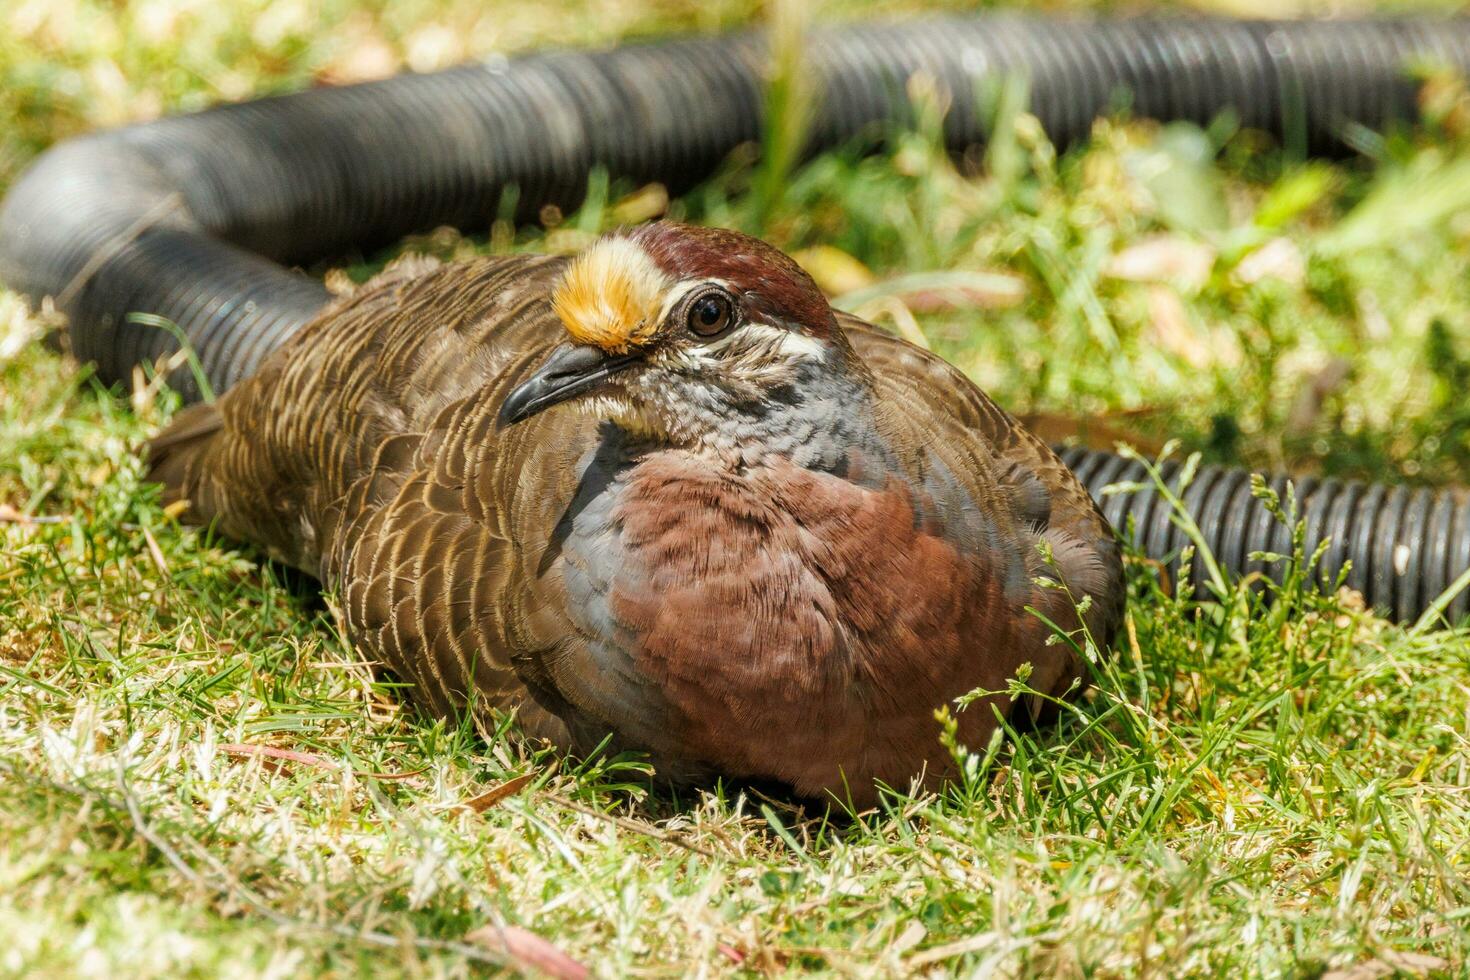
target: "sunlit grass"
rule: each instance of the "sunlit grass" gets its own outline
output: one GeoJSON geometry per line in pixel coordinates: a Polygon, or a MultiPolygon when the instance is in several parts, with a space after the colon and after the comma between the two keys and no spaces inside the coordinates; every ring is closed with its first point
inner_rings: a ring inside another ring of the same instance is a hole
{"type": "MultiPolygon", "coordinates": [[[[962,781],[940,797],[895,793],[875,812],[838,820],[749,794],[648,798],[630,761],[579,768],[506,732],[489,737],[425,721],[341,641],[331,601],[250,551],[176,524],[141,480],[136,450],[173,408],[170,398],[119,400],[36,338],[49,324],[0,293],[0,750],[0,970],[14,974],[289,975],[310,971],[457,974],[516,955],[525,963],[538,936],[603,975],[823,971],[869,975],[986,971],[1046,975],[1319,975],[1328,969],[1462,973],[1470,924],[1470,633],[1401,630],[1362,610],[1353,595],[1319,595],[1294,557],[1270,603],[1238,582],[1201,596],[1171,595],[1146,561],[1130,562],[1131,614],[1111,657],[1094,663],[1094,690],[1056,724],[972,749],[962,781]]],[[[952,357],[1012,409],[1129,432],[1146,445],[1174,437],[1216,459],[1438,482],[1464,481],[1469,461],[1470,233],[1461,204],[1470,193],[1458,90],[1448,85],[1426,132],[1384,140],[1374,160],[1302,165],[1244,134],[1118,121],[1100,123],[1089,146],[1060,154],[1040,136],[1013,87],[994,94],[995,137],[986,153],[955,162],[936,142],[945,96],[917,79],[912,120],[878,145],[763,171],[746,157],[684,199],[596,179],[581,211],[468,239],[445,232],[409,244],[451,256],[490,249],[575,248],[607,226],[664,213],[759,230],[804,260],[835,297],[952,357]]],[[[7,176],[40,145],[89,125],[411,62],[423,68],[492,47],[718,27],[750,13],[753,4],[574,4],[556,21],[539,5],[329,3],[305,21],[289,3],[104,7],[81,1],[0,11],[0,78],[0,140],[7,176]]]]}

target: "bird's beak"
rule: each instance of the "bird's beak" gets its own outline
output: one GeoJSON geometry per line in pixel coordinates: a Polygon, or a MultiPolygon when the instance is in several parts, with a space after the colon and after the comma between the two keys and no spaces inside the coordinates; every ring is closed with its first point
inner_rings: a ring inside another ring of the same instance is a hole
{"type": "Polygon", "coordinates": [[[503,428],[527,419],[552,406],[594,389],[610,377],[637,362],[641,358],[636,354],[613,356],[594,346],[564,344],[555,350],[543,366],[506,396],[497,417],[497,427],[503,428]]]}

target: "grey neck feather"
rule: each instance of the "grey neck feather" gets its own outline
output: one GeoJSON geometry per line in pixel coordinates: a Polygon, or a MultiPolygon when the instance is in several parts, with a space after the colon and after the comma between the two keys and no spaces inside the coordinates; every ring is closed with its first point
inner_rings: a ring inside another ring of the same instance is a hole
{"type": "Polygon", "coordinates": [[[795,367],[789,382],[761,391],[759,397],[744,397],[726,387],[688,378],[662,379],[655,397],[667,407],[671,442],[703,449],[740,466],[758,465],[763,458],[780,455],[805,468],[843,474],[852,454],[860,454],[869,465],[886,470],[894,461],[876,427],[872,390],[861,379],[829,361],[805,361],[795,367]]]}
{"type": "Polygon", "coordinates": [[[871,462],[887,464],[893,461],[877,430],[871,388],[842,371],[835,371],[819,365],[805,366],[793,384],[776,391],[775,396],[732,419],[729,424],[740,425],[749,441],[768,453],[782,456],[807,469],[841,473],[845,469],[850,455],[856,452],[871,462]]]}

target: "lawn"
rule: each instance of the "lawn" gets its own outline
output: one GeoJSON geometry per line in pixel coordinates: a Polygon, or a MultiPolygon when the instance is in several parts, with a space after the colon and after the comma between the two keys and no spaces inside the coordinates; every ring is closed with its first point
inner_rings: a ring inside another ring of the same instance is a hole
{"type": "MultiPolygon", "coordinates": [[[[504,730],[490,737],[425,720],[342,641],[333,598],[250,550],[177,523],[142,478],[136,451],[177,406],[170,392],[105,390],[43,340],[56,318],[0,291],[0,937],[0,971],[20,975],[293,975],[305,972],[449,975],[538,965],[561,975],[721,975],[746,973],[1310,976],[1465,975],[1470,947],[1470,631],[1379,620],[1352,594],[1311,585],[1309,554],[1281,558],[1271,599],[1236,581],[1209,595],[1176,594],[1147,560],[1130,560],[1130,615],[1089,694],[1055,723],[961,753],[965,778],[940,796],[894,792],[874,812],[832,816],[754,794],[647,795],[636,758],[577,765],[504,730]]],[[[799,256],[837,300],[943,353],[1054,438],[1070,433],[1258,466],[1436,484],[1470,481],[1470,98],[1457,78],[1429,79],[1420,128],[1361,139],[1362,155],[1333,163],[1298,159],[1224,120],[1206,130],[1116,118],[1099,123],[1086,146],[1057,150],[1042,136],[1014,87],[998,98],[999,135],[983,157],[954,161],[936,142],[944,101],[917,79],[912,119],[872,155],[837,151],[786,170],[745,155],[683,199],[594,179],[580,211],[473,237],[438,231],[405,246],[448,256],[507,249],[574,249],[604,227],[662,212],[755,230],[799,256]]],[[[482,52],[736,26],[757,13],[748,0],[471,2],[13,0],[0,6],[0,190],[45,144],[86,129],[261,93],[441,66],[482,52]]],[[[362,278],[388,256],[363,254],[319,270],[339,285],[362,278]]],[[[835,19],[900,6],[829,3],[835,19]]]]}

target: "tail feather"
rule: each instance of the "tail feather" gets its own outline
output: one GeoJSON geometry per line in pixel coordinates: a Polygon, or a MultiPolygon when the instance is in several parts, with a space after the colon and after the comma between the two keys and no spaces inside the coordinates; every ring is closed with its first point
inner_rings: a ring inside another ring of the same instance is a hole
{"type": "Polygon", "coordinates": [[[178,414],[167,427],[148,443],[145,456],[149,466],[148,480],[162,484],[164,488],[164,499],[167,504],[189,499],[191,475],[196,470],[195,463],[208,449],[214,438],[222,429],[222,416],[215,404],[201,403],[187,407],[178,414]]]}

